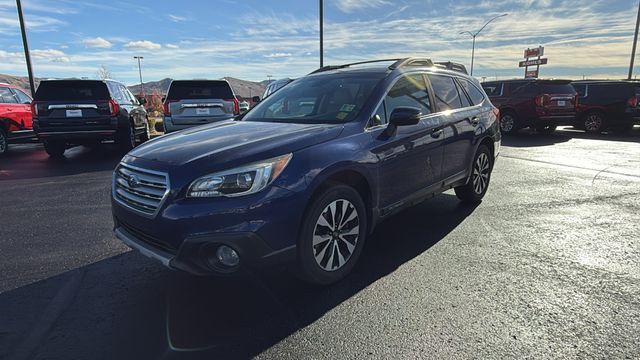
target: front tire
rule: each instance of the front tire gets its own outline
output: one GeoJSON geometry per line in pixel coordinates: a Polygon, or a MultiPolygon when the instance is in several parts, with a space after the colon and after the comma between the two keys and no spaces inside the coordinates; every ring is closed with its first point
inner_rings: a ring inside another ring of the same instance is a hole
{"type": "Polygon", "coordinates": [[[5,133],[4,129],[0,128],[0,156],[2,156],[6,154],[8,150],[8,140],[6,132],[5,133]]]}
{"type": "Polygon", "coordinates": [[[487,146],[481,145],[478,149],[474,158],[472,172],[467,184],[454,188],[456,196],[463,202],[474,204],[480,202],[486,193],[488,188],[493,167],[493,158],[491,152],[487,146]]]}
{"type": "Polygon", "coordinates": [[[308,282],[321,285],[327,285],[338,281],[350,273],[360,257],[367,233],[367,214],[364,202],[356,190],[346,185],[337,185],[327,189],[313,198],[310,206],[306,213],[297,246],[298,267],[299,275],[302,279],[308,282]]]}

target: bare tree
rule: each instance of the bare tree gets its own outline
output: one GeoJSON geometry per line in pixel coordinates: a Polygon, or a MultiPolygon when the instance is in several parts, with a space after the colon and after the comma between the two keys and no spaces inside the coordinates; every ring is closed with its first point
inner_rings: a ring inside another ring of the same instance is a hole
{"type": "Polygon", "coordinates": [[[112,75],[110,71],[103,65],[101,65],[96,74],[98,78],[103,80],[108,79],[112,79],[112,75]]]}

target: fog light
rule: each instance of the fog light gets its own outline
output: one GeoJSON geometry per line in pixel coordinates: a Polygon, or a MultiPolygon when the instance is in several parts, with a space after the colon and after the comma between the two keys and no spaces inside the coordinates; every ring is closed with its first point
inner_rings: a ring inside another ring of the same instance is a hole
{"type": "Polygon", "coordinates": [[[239,263],[239,256],[237,252],[232,248],[225,245],[221,245],[217,250],[216,255],[218,261],[223,265],[229,267],[236,267],[239,263]]]}

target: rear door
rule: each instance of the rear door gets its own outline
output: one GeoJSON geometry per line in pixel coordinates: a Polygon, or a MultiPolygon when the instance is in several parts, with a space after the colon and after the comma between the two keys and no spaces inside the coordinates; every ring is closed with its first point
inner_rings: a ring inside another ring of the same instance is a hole
{"type": "Polygon", "coordinates": [[[173,123],[177,125],[194,125],[233,118],[235,114],[236,99],[230,86],[227,81],[174,81],[171,85],[167,97],[167,101],[173,123]]]}
{"type": "Polygon", "coordinates": [[[61,80],[59,81],[43,81],[39,86],[34,99],[36,114],[40,128],[65,128],[65,132],[76,130],[80,131],[92,128],[102,128],[111,126],[111,119],[114,106],[110,103],[111,95],[104,81],[78,80],[61,80]]]}
{"type": "Polygon", "coordinates": [[[10,88],[6,87],[0,87],[0,121],[8,122],[7,127],[8,132],[10,133],[21,130],[20,113],[20,106],[17,98],[10,88]]]}
{"type": "Polygon", "coordinates": [[[466,171],[469,163],[469,157],[472,149],[475,132],[475,127],[479,121],[479,115],[477,109],[472,108],[471,102],[464,92],[460,89],[458,84],[452,76],[444,75],[429,74],[428,77],[432,87],[435,99],[435,103],[444,125],[444,151],[442,169],[442,179],[444,180],[466,171]]]}

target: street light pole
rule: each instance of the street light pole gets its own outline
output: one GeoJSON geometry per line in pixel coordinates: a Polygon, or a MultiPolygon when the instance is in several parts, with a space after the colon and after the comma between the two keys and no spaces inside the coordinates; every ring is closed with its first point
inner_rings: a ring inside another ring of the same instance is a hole
{"type": "Polygon", "coordinates": [[[141,96],[144,96],[145,94],[142,76],[141,69],[141,59],[145,58],[142,56],[135,56],[132,58],[137,59],[138,63],[139,73],[140,82],[141,90],[141,96]]]}
{"type": "Polygon", "coordinates": [[[637,44],[638,35],[640,24],[640,5],[639,3],[637,19],[636,23],[634,39],[633,42],[632,51],[628,76],[628,80],[632,80],[634,64],[635,57],[637,44]]]}
{"type": "Polygon", "coordinates": [[[319,46],[320,60],[320,68],[324,67],[323,66],[323,14],[323,0],[319,0],[319,24],[320,36],[319,40],[320,42],[319,46]]]}
{"type": "Polygon", "coordinates": [[[470,75],[473,75],[474,66],[475,48],[476,37],[485,29],[487,25],[498,18],[503,17],[509,15],[505,13],[494,17],[486,22],[477,32],[473,33],[469,31],[464,31],[459,33],[462,34],[468,34],[473,37],[471,38],[473,39],[472,44],[472,53],[471,66],[470,75]]]}
{"type": "Polygon", "coordinates": [[[28,43],[27,38],[25,25],[21,2],[20,0],[16,0],[16,2],[19,19],[20,24],[24,50],[29,80],[30,85],[31,95],[33,97],[35,93],[35,86],[31,61],[28,43]]]}

